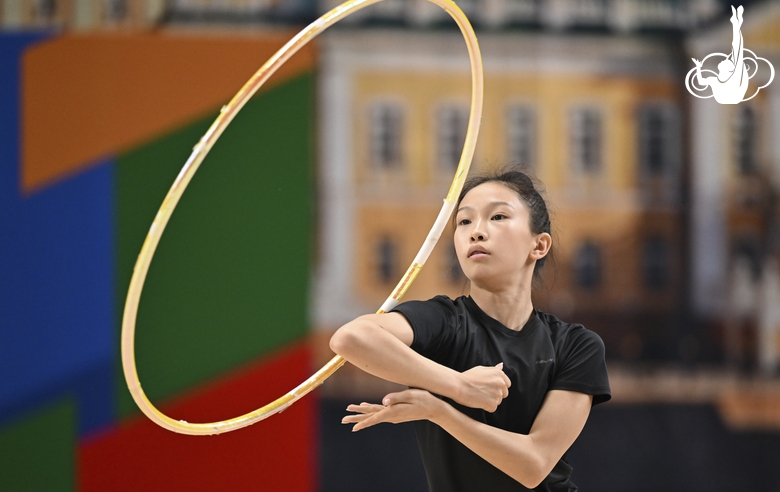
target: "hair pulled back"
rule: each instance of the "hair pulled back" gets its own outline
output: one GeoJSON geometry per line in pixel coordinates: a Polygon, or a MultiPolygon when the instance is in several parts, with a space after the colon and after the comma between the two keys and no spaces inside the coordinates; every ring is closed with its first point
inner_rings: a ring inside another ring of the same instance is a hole
{"type": "MultiPolygon", "coordinates": [[[[551,223],[547,205],[540,193],[541,185],[536,186],[533,179],[523,170],[519,168],[508,168],[477,175],[466,180],[456,203],[456,210],[467,193],[480,185],[491,182],[500,183],[516,192],[521,202],[525,205],[529,212],[529,227],[533,234],[547,233],[551,234],[551,223]]],[[[536,261],[534,269],[534,278],[539,279],[540,271],[548,257],[552,256],[552,246],[546,256],[536,261]]]]}

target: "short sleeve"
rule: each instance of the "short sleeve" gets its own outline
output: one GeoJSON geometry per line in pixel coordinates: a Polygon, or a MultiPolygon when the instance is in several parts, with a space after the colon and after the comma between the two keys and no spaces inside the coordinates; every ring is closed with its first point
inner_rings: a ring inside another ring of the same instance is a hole
{"type": "Polygon", "coordinates": [[[452,342],[456,320],[456,313],[452,300],[445,296],[438,296],[426,301],[408,301],[397,306],[390,312],[398,312],[406,318],[413,330],[414,336],[411,348],[425,357],[440,362],[448,353],[448,348],[452,342]]]}
{"type": "Polygon", "coordinates": [[[548,389],[570,390],[593,395],[593,405],[605,402],[611,399],[611,395],[605,358],[605,350],[603,342],[596,333],[579,326],[571,331],[559,352],[558,359],[559,363],[552,383],[548,389]]]}

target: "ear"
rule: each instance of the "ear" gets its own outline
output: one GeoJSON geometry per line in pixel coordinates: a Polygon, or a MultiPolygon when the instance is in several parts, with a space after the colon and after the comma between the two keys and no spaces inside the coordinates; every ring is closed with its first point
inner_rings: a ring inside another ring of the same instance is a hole
{"type": "Polygon", "coordinates": [[[552,245],[552,238],[550,234],[544,232],[537,235],[535,239],[535,243],[533,248],[530,253],[531,258],[538,261],[543,258],[547,255],[552,245]]]}

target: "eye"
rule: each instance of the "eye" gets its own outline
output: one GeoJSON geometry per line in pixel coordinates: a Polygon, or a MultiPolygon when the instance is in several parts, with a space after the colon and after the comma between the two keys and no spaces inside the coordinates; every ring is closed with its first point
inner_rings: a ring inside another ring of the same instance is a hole
{"type": "Polygon", "coordinates": [[[507,218],[507,216],[503,214],[496,214],[490,218],[493,220],[502,220],[507,218]]]}
{"type": "Polygon", "coordinates": [[[458,225],[467,225],[471,223],[472,222],[468,219],[461,219],[458,223],[458,225]]]}

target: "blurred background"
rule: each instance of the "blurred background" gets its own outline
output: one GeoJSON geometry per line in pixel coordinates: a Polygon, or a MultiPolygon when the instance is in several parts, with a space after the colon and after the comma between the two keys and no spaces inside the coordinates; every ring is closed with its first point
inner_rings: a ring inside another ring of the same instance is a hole
{"type": "MultiPolygon", "coordinates": [[[[731,51],[730,4],[720,0],[459,0],[479,36],[485,67],[485,109],[472,173],[520,163],[543,182],[552,213],[556,253],[534,295],[535,307],[596,331],[605,341],[614,400],[593,410],[584,431],[569,453],[576,484],[591,491],[705,491],[780,490],[780,358],[780,86],[770,81],[766,64],[750,82],[749,101],[733,106],[693,97],[685,89],[685,74],[708,54],[731,51]]],[[[354,435],[339,423],[347,403],[376,399],[399,388],[347,366],[284,413],[239,432],[212,437],[181,436],[157,427],[141,415],[128,393],[121,370],[119,337],[124,298],[137,254],[161,201],[193,148],[223,106],[262,64],[301,28],[340,2],[330,0],[0,0],[0,490],[159,490],[424,491],[428,489],[410,424],[372,428],[354,435]]],[[[378,308],[413,259],[442,203],[462,148],[469,110],[470,70],[463,37],[443,10],[422,0],[386,0],[344,20],[295,55],[244,108],[209,155],[177,208],[152,264],[139,311],[136,345],[139,376],[149,399],[174,418],[195,422],[227,419],[263,406],[298,384],[332,357],[327,340],[339,325],[378,308]]],[[[744,46],[780,68],[780,1],[744,1],[744,46]]],[[[468,293],[468,286],[455,260],[450,234],[443,237],[406,299],[468,293]]]]}

